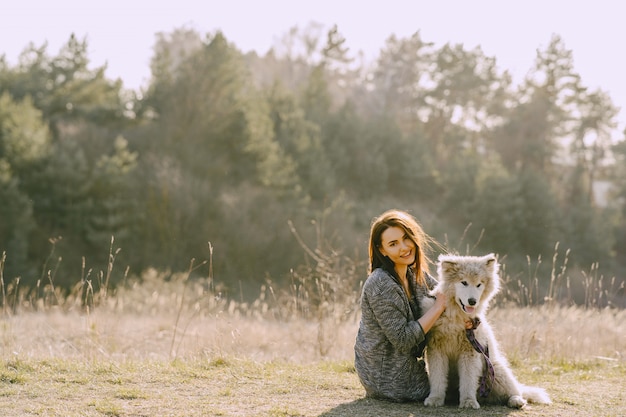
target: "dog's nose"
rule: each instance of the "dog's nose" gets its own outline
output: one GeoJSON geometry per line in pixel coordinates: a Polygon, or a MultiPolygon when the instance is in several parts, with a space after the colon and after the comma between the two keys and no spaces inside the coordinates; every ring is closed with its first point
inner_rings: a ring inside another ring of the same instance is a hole
{"type": "Polygon", "coordinates": [[[474,298],[470,298],[469,300],[468,298],[468,303],[470,306],[474,306],[476,303],[476,299],[474,298]]]}

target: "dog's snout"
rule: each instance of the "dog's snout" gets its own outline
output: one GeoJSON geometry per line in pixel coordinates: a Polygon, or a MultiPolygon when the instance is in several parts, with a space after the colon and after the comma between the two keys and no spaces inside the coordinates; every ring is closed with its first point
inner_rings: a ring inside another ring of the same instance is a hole
{"type": "Polygon", "coordinates": [[[472,306],[476,305],[476,299],[474,298],[470,298],[468,299],[468,303],[471,307],[472,306]]]}

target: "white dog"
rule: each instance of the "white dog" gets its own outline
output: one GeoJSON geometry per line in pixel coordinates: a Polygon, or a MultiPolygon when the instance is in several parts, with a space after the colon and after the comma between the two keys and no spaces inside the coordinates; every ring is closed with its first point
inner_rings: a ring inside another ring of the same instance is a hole
{"type": "MultiPolygon", "coordinates": [[[[447,308],[428,334],[428,342],[426,350],[426,360],[431,391],[424,403],[427,406],[444,406],[449,384],[451,388],[458,382],[459,407],[480,409],[477,394],[481,395],[481,402],[505,404],[513,408],[523,408],[528,401],[542,404],[550,403],[550,399],[543,389],[523,385],[518,382],[512,372],[506,359],[500,351],[492,330],[485,316],[489,302],[500,289],[500,279],[498,273],[499,266],[494,255],[490,254],[482,257],[471,256],[439,255],[438,276],[439,283],[432,293],[442,292],[447,298],[447,308]],[[468,329],[468,324],[473,324],[473,329],[468,329]]],[[[427,310],[434,301],[426,297],[422,303],[422,309],[427,310]]],[[[453,389],[449,391],[452,395],[456,394],[453,389]]]]}

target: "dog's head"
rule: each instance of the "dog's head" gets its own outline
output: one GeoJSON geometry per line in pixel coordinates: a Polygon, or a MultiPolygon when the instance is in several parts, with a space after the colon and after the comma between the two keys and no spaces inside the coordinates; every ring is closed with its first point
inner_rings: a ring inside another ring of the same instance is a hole
{"type": "Polygon", "coordinates": [[[497,293],[500,287],[500,281],[498,273],[499,265],[494,254],[482,256],[440,255],[438,259],[438,275],[439,283],[435,291],[441,292],[447,296],[448,308],[453,308],[453,302],[466,314],[473,317],[487,309],[489,302],[497,293]]]}

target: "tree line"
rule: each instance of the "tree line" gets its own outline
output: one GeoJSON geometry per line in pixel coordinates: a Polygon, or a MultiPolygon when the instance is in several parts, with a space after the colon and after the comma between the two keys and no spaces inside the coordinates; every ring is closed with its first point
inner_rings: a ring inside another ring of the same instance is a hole
{"type": "Polygon", "coordinates": [[[231,294],[255,292],[265,280],[288,283],[293,270],[311,261],[298,239],[314,251],[328,251],[365,262],[370,219],[390,207],[410,210],[445,250],[499,253],[513,276],[527,273],[529,259],[552,259],[556,247],[568,253],[569,265],[584,270],[596,264],[605,276],[623,278],[626,267],[626,143],[623,132],[616,132],[618,111],[607,92],[588,88],[573,66],[573,53],[556,34],[537,56],[524,81],[514,84],[509,73],[497,66],[496,58],[458,44],[434,45],[417,32],[408,38],[389,37],[376,59],[370,62],[351,52],[338,28],[313,24],[291,30],[266,55],[241,51],[220,32],[204,34],[185,28],[156,35],[149,84],[137,91],[125,89],[121,80],[107,79],[106,68],[90,66],[87,41],[73,35],[55,56],[45,46],[27,45],[15,66],[0,58],[0,234],[3,280],[31,288],[51,282],[66,288],[86,280],[100,283],[113,261],[121,266],[111,277],[113,284],[149,268],[206,274],[209,266],[196,267],[209,256],[216,280],[231,294]]]}

